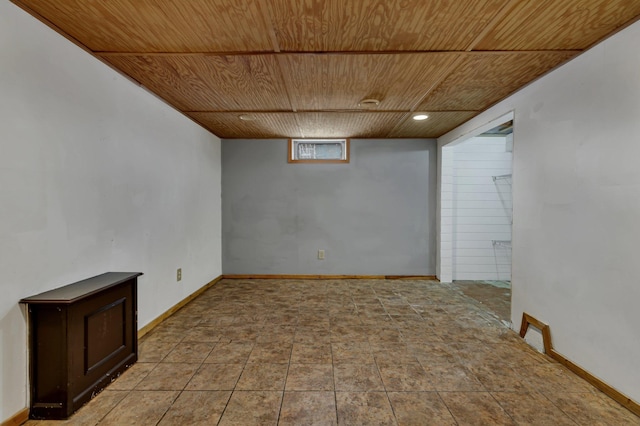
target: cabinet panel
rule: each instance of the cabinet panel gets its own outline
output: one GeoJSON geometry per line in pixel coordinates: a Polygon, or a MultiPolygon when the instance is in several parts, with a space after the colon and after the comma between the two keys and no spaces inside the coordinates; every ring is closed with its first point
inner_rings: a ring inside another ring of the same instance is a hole
{"type": "Polygon", "coordinates": [[[137,360],[137,278],[142,273],[125,273],[111,272],[21,300],[29,307],[30,337],[31,419],[62,419],[67,418],[137,360]]]}

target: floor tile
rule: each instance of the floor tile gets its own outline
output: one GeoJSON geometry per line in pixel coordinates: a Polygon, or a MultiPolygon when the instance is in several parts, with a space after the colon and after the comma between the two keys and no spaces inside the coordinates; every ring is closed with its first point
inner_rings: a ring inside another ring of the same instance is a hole
{"type": "MultiPolygon", "coordinates": [[[[357,309],[359,314],[367,316],[385,315],[387,313],[384,307],[374,298],[372,303],[360,303],[356,299],[356,303],[357,309]]],[[[368,302],[368,300],[363,301],[368,302]]]]}
{"type": "Polygon", "coordinates": [[[291,363],[301,364],[299,363],[316,364],[332,364],[331,344],[317,344],[295,343],[294,342],[291,357],[291,363]]]}
{"type": "Polygon", "coordinates": [[[491,285],[476,281],[455,281],[455,287],[461,290],[466,295],[484,304],[493,312],[497,314],[499,318],[505,321],[510,321],[511,295],[511,289],[500,286],[491,285]]]}
{"type": "Polygon", "coordinates": [[[488,392],[439,392],[440,396],[459,425],[514,425],[516,424],[505,411],[488,392]]]}
{"type": "Polygon", "coordinates": [[[110,411],[100,423],[101,426],[106,426],[139,425],[143,426],[150,425],[156,425],[161,419],[173,402],[179,396],[179,391],[138,391],[134,390],[129,393],[114,409],[110,411]]]}
{"type": "Polygon", "coordinates": [[[285,343],[278,342],[274,343],[256,343],[253,348],[248,360],[249,363],[288,363],[290,359],[292,348],[292,343],[285,343]]]}
{"type": "Polygon", "coordinates": [[[479,380],[475,377],[471,371],[461,365],[452,363],[442,364],[428,364],[422,363],[423,368],[430,383],[438,391],[484,391],[485,389],[479,380]]]}
{"type": "Polygon", "coordinates": [[[138,362],[130,367],[110,384],[108,388],[110,390],[131,390],[153,370],[157,364],[155,363],[148,363],[138,362]]]}
{"type": "Polygon", "coordinates": [[[162,360],[162,362],[183,363],[200,363],[204,361],[210,353],[215,345],[212,343],[182,342],[177,344],[175,348],[162,360]]]}
{"type": "Polygon", "coordinates": [[[416,363],[409,364],[394,364],[378,363],[378,368],[385,388],[387,392],[398,391],[430,391],[434,390],[434,386],[430,382],[426,373],[420,364],[416,363]]]}
{"type": "Polygon", "coordinates": [[[96,396],[81,408],[69,418],[65,420],[29,420],[22,425],[29,426],[37,425],[42,426],[78,426],[95,425],[108,413],[124,398],[128,395],[129,391],[113,390],[105,390],[96,396]]]}
{"type": "Polygon", "coordinates": [[[364,326],[383,327],[389,327],[394,325],[392,318],[387,314],[383,315],[370,315],[372,316],[362,315],[360,317],[360,321],[364,326]]]}
{"type": "Polygon", "coordinates": [[[202,321],[201,317],[195,317],[189,314],[188,310],[182,309],[177,312],[162,322],[162,326],[175,329],[180,329],[196,327],[202,321]]]}
{"type": "Polygon", "coordinates": [[[283,392],[271,391],[234,391],[228,403],[223,415],[218,424],[220,426],[237,426],[268,425],[276,425],[281,404],[282,396],[283,392]]]}
{"type": "Polygon", "coordinates": [[[396,315],[401,316],[406,316],[417,317],[417,313],[411,306],[407,304],[403,305],[391,305],[385,304],[385,309],[388,314],[392,316],[396,315]]]}
{"type": "Polygon", "coordinates": [[[317,344],[329,344],[331,340],[330,337],[330,332],[328,328],[307,327],[303,326],[296,329],[296,333],[294,337],[294,343],[317,344]]]}
{"type": "Polygon", "coordinates": [[[381,344],[388,343],[402,344],[404,342],[403,339],[402,333],[396,328],[391,327],[387,328],[383,328],[376,326],[367,326],[362,328],[364,328],[368,338],[369,343],[373,345],[373,344],[377,343],[381,344]]]}
{"type": "Polygon", "coordinates": [[[388,395],[399,426],[409,425],[422,426],[445,426],[457,424],[446,406],[439,396],[436,392],[389,392],[388,395]]]}
{"type": "Polygon", "coordinates": [[[138,362],[160,362],[175,348],[178,343],[170,341],[147,340],[141,341],[139,345],[138,362]]]}
{"type": "Polygon", "coordinates": [[[458,352],[452,344],[432,342],[428,343],[424,342],[409,342],[409,348],[423,366],[427,365],[438,364],[455,363],[459,361],[458,352]]]}
{"type": "Polygon", "coordinates": [[[295,392],[285,391],[278,426],[294,426],[305,425],[330,426],[337,425],[337,416],[334,392],[295,392]]]}
{"type": "Polygon", "coordinates": [[[248,359],[253,347],[253,343],[247,342],[232,342],[226,343],[217,343],[204,362],[207,363],[234,364],[244,364],[248,359]]]}
{"type": "Polygon", "coordinates": [[[523,383],[532,390],[547,394],[576,393],[596,392],[596,389],[561,365],[556,363],[534,365],[527,368],[523,368],[519,370],[519,374],[523,379],[523,383]]]}
{"type": "Polygon", "coordinates": [[[188,330],[184,336],[182,342],[205,342],[209,343],[213,342],[217,342],[220,340],[221,336],[219,332],[219,328],[215,327],[205,326],[197,326],[188,330]]]}
{"type": "Polygon", "coordinates": [[[338,419],[338,424],[371,426],[376,425],[397,425],[397,423],[388,399],[386,393],[382,392],[336,392],[336,396],[338,419]]]}
{"type": "Polygon", "coordinates": [[[504,392],[526,392],[530,389],[526,385],[522,383],[522,379],[520,376],[514,369],[507,365],[488,366],[484,365],[479,366],[473,365],[468,368],[483,385],[487,391],[504,392]]]}
{"type": "Polygon", "coordinates": [[[574,426],[577,424],[555,406],[546,398],[542,395],[538,393],[492,392],[492,395],[518,425],[531,425],[552,424],[555,426],[574,426]]]}
{"type": "Polygon", "coordinates": [[[154,369],[150,371],[148,375],[136,385],[135,390],[182,390],[186,385],[198,369],[199,364],[179,363],[158,363],[154,369]]]}
{"type": "Polygon", "coordinates": [[[587,392],[589,393],[565,393],[545,395],[550,401],[577,423],[581,425],[591,425],[595,426],[614,425],[625,425],[636,426],[640,425],[640,418],[624,408],[619,404],[607,396],[601,393],[587,392]]]}
{"type": "Polygon", "coordinates": [[[285,380],[287,374],[288,364],[249,363],[245,367],[236,386],[237,390],[284,390],[285,380]]]}
{"type": "Polygon", "coordinates": [[[373,353],[371,352],[371,348],[368,342],[345,342],[339,343],[335,342],[331,343],[333,363],[335,364],[342,363],[349,363],[370,364],[374,363],[373,353]]]}
{"type": "Polygon", "coordinates": [[[417,359],[411,351],[407,349],[397,348],[383,349],[379,346],[372,345],[372,351],[375,361],[378,365],[383,364],[393,364],[391,363],[407,364],[418,363],[417,359]]]}
{"type": "Polygon", "coordinates": [[[217,424],[225,408],[231,394],[231,391],[183,391],[163,417],[159,425],[164,426],[200,425],[205,426],[217,424]]]}
{"type": "Polygon", "coordinates": [[[244,368],[244,364],[202,364],[185,388],[187,390],[233,390],[244,368]]]}
{"type": "Polygon", "coordinates": [[[350,320],[358,323],[354,324],[345,324],[345,318],[339,318],[336,320],[336,324],[332,325],[330,330],[332,343],[343,342],[368,342],[368,336],[364,327],[360,325],[360,320],[355,316],[353,317],[357,319],[350,320]]]}
{"type": "Polygon", "coordinates": [[[336,391],[384,391],[384,386],[379,374],[378,370],[375,364],[338,364],[334,366],[334,378],[336,391]]]}
{"type": "Polygon", "coordinates": [[[220,336],[221,340],[226,339],[238,341],[254,341],[260,334],[261,329],[262,331],[262,326],[258,325],[246,324],[233,324],[225,327],[220,328],[220,336]]]}
{"type": "Polygon", "coordinates": [[[158,341],[178,343],[184,338],[185,332],[189,327],[171,327],[167,326],[162,323],[144,337],[145,341],[152,341],[156,342],[158,341]]]}
{"type": "Polygon", "coordinates": [[[286,382],[286,391],[330,391],[334,390],[333,366],[329,364],[292,364],[289,367],[286,382]]]}

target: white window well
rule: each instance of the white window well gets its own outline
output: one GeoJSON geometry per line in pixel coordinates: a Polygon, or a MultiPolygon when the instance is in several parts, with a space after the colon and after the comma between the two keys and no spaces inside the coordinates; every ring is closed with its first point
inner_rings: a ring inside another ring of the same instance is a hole
{"type": "Polygon", "coordinates": [[[288,162],[293,163],[349,163],[349,139],[289,139],[288,162]]]}

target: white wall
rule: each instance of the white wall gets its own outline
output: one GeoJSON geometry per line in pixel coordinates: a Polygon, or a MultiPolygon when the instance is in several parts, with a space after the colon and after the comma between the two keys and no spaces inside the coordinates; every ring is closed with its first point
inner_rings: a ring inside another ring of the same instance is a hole
{"type": "Polygon", "coordinates": [[[0,422],[27,406],[27,332],[25,315],[18,302],[21,298],[108,271],[140,271],[146,274],[139,279],[139,327],[144,325],[221,273],[220,141],[215,137],[20,10],[10,2],[2,1],[0,7],[0,267],[2,273],[0,307],[0,422]],[[176,284],[175,275],[177,267],[183,267],[183,280],[176,284]]]}
{"type": "Polygon", "coordinates": [[[452,279],[457,280],[511,280],[511,229],[512,207],[511,177],[493,180],[494,176],[510,175],[512,171],[512,152],[507,149],[507,140],[506,136],[492,137],[483,136],[469,139],[453,147],[453,187],[450,195],[453,199],[452,215],[448,219],[452,225],[452,279]],[[510,242],[504,244],[496,242],[510,242]]]}
{"type": "Polygon", "coordinates": [[[640,240],[640,166],[640,118],[640,51],[636,48],[640,41],[640,23],[636,23],[439,139],[440,148],[511,110],[515,111],[513,190],[514,221],[513,225],[512,318],[514,328],[518,330],[523,310],[551,325],[554,345],[559,352],[635,400],[640,402],[640,368],[640,335],[638,331],[638,302],[640,298],[637,262],[637,245],[640,240]]]}

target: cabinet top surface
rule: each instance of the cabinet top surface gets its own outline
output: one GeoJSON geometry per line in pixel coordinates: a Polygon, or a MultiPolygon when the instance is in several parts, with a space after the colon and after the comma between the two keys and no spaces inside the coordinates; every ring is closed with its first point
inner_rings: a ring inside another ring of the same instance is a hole
{"type": "Polygon", "coordinates": [[[108,288],[142,275],[140,272],[108,272],[103,274],[48,291],[22,299],[20,303],[34,304],[55,303],[70,303],[92,295],[108,288]]]}

